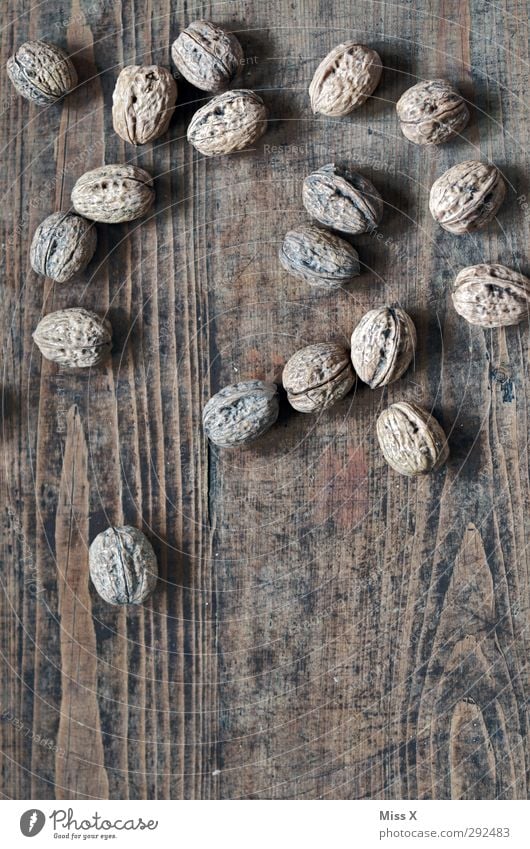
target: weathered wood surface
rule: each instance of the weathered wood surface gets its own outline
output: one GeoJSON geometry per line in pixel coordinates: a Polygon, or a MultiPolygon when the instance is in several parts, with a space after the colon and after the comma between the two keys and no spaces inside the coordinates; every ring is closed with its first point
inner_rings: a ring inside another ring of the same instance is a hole
{"type": "Polygon", "coordinates": [[[0,66],[27,37],[52,40],[72,52],[84,84],[60,106],[40,110],[17,97],[1,71],[3,336],[2,482],[5,490],[1,583],[2,795],[11,798],[525,798],[527,793],[529,600],[528,325],[490,332],[469,328],[451,308],[447,287],[459,268],[485,258],[529,271],[528,5],[522,1],[325,2],[136,3],[82,0],[60,5],[8,0],[3,21],[0,66]],[[414,316],[420,336],[415,370],[384,392],[361,388],[321,418],[285,413],[274,430],[248,450],[210,451],[201,433],[200,408],[211,393],[236,378],[278,376],[286,358],[305,343],[347,337],[363,311],[383,302],[400,304],[414,316]],[[253,151],[207,162],[187,145],[184,134],[198,96],[185,86],[168,137],[137,151],[111,132],[111,92],[120,67],[135,62],[169,63],[169,44],[182,24],[202,15],[238,30],[248,58],[241,84],[261,91],[271,111],[270,130],[253,151]],[[388,201],[379,236],[355,239],[367,273],[346,292],[318,295],[280,270],[275,254],[283,233],[303,216],[300,183],[311,168],[333,160],[356,164],[388,201]],[[44,284],[30,269],[27,248],[36,225],[52,211],[68,207],[71,187],[82,171],[114,160],[138,163],[156,175],[157,207],[148,221],[99,229],[98,255],[85,275],[69,285],[44,284]],[[87,542],[111,522],[144,526],[159,555],[162,578],[154,598],[140,610],[116,610],[98,599],[87,578],[87,542]],[[435,226],[427,211],[428,186],[451,163],[479,156],[493,159],[509,180],[509,195],[496,223],[476,236],[454,237],[435,226]],[[375,443],[374,421],[382,406],[403,397],[432,407],[450,435],[452,456],[445,471],[418,482],[400,478],[385,465],[375,443]],[[311,117],[306,91],[314,66],[333,45],[350,36],[377,47],[386,65],[383,84],[363,109],[340,121],[311,117]],[[118,338],[111,364],[87,373],[70,373],[42,360],[30,339],[42,311],[77,305],[109,313],[118,338]],[[393,104],[411,82],[434,75],[451,78],[475,107],[462,139],[433,151],[407,143],[396,126],[393,104]]]}

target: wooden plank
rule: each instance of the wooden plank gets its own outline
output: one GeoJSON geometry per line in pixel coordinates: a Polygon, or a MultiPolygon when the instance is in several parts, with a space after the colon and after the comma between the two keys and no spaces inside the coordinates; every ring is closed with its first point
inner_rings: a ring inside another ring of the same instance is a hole
{"type": "Polygon", "coordinates": [[[3,661],[0,739],[4,798],[526,798],[528,785],[528,509],[528,324],[493,332],[469,328],[452,310],[448,288],[459,268],[488,258],[528,271],[528,4],[449,0],[415,4],[374,2],[322,4],[312,0],[197,4],[183,10],[166,1],[145,7],[74,0],[60,9],[10,0],[0,43],[2,68],[15,46],[31,36],[52,40],[72,52],[84,84],[61,105],[40,110],[15,96],[4,73],[0,79],[2,265],[5,270],[3,330],[3,486],[7,495],[2,540],[0,643],[3,661]],[[312,340],[347,340],[361,313],[383,302],[401,304],[415,318],[420,341],[414,369],[395,385],[375,393],[362,386],[327,414],[314,417],[283,411],[275,429],[246,450],[220,451],[206,445],[200,426],[201,406],[222,384],[252,376],[278,379],[287,356],[312,340]],[[195,17],[213,18],[237,31],[247,54],[240,85],[260,90],[270,110],[270,129],[252,151],[206,162],[184,141],[188,120],[203,98],[184,85],[168,137],[136,151],[111,132],[111,93],[120,66],[134,62],[169,63],[169,46],[179,27],[195,17]],[[365,270],[357,286],[320,296],[286,274],[275,259],[284,231],[303,218],[300,184],[310,169],[334,160],[355,165],[379,187],[387,203],[379,234],[355,238],[365,270]],[[82,171],[113,160],[137,163],[156,175],[157,201],[153,217],[130,225],[99,227],[98,254],[86,273],[69,285],[44,284],[29,268],[28,249],[36,224],[54,209],[68,208],[72,185],[82,171]],[[153,598],[140,611],[115,610],[100,600],[87,581],[86,546],[104,526],[125,521],[145,528],[160,558],[161,582],[153,598]],[[482,156],[500,165],[510,188],[497,223],[473,236],[456,238],[438,228],[427,213],[428,188],[454,162],[482,156]],[[399,478],[386,467],[375,442],[374,425],[380,408],[402,397],[432,407],[450,436],[451,458],[446,470],[420,482],[399,478]],[[306,89],[318,60],[337,42],[351,37],[374,45],[387,68],[375,97],[346,120],[316,118],[310,114],[306,89]],[[85,376],[42,361],[30,338],[42,312],[80,304],[110,315],[117,341],[111,362],[85,376]],[[463,138],[435,150],[418,149],[402,138],[392,104],[417,78],[451,78],[475,107],[463,138]],[[81,759],[87,727],[95,735],[89,758],[81,759]]]}

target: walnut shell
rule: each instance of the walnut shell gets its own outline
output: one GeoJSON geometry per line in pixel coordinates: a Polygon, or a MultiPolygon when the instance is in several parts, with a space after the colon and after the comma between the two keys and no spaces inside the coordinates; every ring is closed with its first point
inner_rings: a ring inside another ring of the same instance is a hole
{"type": "Polygon", "coordinates": [[[135,166],[114,164],[103,166],[87,172],[78,179],[72,191],[71,200],[76,212],[93,221],[109,223],[119,223],[133,220],[145,215],[152,206],[155,196],[152,177],[144,170],[135,166]]]}
{"type": "Polygon", "coordinates": [[[277,419],[279,411],[279,400],[276,385],[255,379],[227,386],[210,398],[203,410],[203,426],[208,439],[217,446],[226,447],[245,444],[254,440],[270,429],[277,419]]]}
{"type": "Polygon", "coordinates": [[[399,402],[393,404],[378,416],[376,428],[380,447],[387,462],[391,467],[403,475],[412,476],[422,475],[439,469],[446,461],[449,455],[449,450],[445,433],[435,418],[425,410],[412,403],[399,402]]]}
{"type": "Polygon", "coordinates": [[[381,58],[375,50],[364,45],[349,42],[339,44],[324,58],[317,68],[309,88],[312,111],[316,114],[338,117],[346,115],[363,104],[375,90],[381,80],[382,66],[381,58]]]}
{"type": "Polygon", "coordinates": [[[335,289],[360,274],[360,266],[357,252],[348,242],[333,234],[314,225],[306,224],[289,231],[285,236],[279,252],[279,259],[284,269],[314,286],[326,289],[335,289]]]}
{"type": "Polygon", "coordinates": [[[393,382],[400,378],[409,366],[413,358],[417,340],[415,327],[409,315],[403,309],[384,306],[367,312],[353,331],[351,342],[351,359],[358,377],[373,389],[393,382]]]}
{"type": "Polygon", "coordinates": [[[219,95],[211,100],[195,113],[188,127],[187,136],[189,142],[201,153],[206,156],[223,155],[246,148],[255,143],[264,133],[267,127],[267,110],[259,95],[249,90],[231,90],[219,95]]]}
{"type": "Polygon", "coordinates": [[[289,401],[292,407],[301,412],[310,413],[326,409],[345,397],[355,383],[355,375],[348,352],[343,346],[335,343],[316,343],[308,346],[296,352],[288,361],[283,370],[282,381],[289,401]]]}
{"type": "Polygon", "coordinates": [[[111,350],[112,330],[109,321],[83,308],[70,308],[48,314],[41,320],[33,334],[33,338],[44,358],[70,368],[94,366],[104,360],[111,350]]]}
{"type": "Polygon", "coordinates": [[[177,85],[171,73],[165,68],[157,65],[143,66],[134,65],[123,68],[118,77],[113,94],[113,103],[112,114],[114,131],[125,141],[135,145],[141,145],[159,138],[166,132],[175,107],[177,96],[177,85]]]}
{"type": "Polygon", "coordinates": [[[469,160],[452,167],[437,179],[431,188],[429,205],[432,216],[443,228],[454,234],[461,234],[474,231],[483,227],[494,218],[502,203],[506,190],[504,181],[498,169],[492,164],[469,160]]]}
{"type": "Polygon", "coordinates": [[[46,105],[53,104],[71,91],[77,85],[78,77],[74,66],[71,60],[63,50],[56,46],[43,41],[28,41],[20,46],[15,54],[7,60],[7,72],[17,92],[27,99],[39,105],[46,105]]]}
{"type": "Polygon", "coordinates": [[[138,528],[128,526],[109,528],[98,535],[89,546],[89,568],[92,581],[99,595],[110,604],[142,604],[156,587],[158,575],[158,566],[156,556],[148,539],[138,528]]]}
{"type": "Polygon", "coordinates": [[[347,171],[332,163],[322,167],[305,178],[303,185],[302,197],[304,206],[310,216],[331,229],[350,234],[360,234],[374,229],[381,220],[383,213],[383,201],[379,193],[368,179],[357,173],[347,171]]]}
{"type": "Polygon", "coordinates": [[[74,277],[76,273],[84,270],[92,258],[96,249],[97,242],[96,227],[85,219],[75,214],[67,212],[57,212],[47,217],[37,228],[34,234],[30,249],[30,262],[36,272],[58,282],[65,282],[74,277]]]}
{"type": "Polygon", "coordinates": [[[463,97],[444,79],[421,81],[405,91],[397,103],[396,108],[402,131],[406,138],[419,145],[441,144],[460,134],[469,121],[469,112],[463,97]]]}
{"type": "Polygon", "coordinates": [[[458,274],[453,285],[452,297],[455,310],[471,324],[488,328],[505,326],[517,324],[528,317],[530,308],[530,280],[521,274],[500,264],[480,264],[462,269],[458,274]]]}
{"type": "Polygon", "coordinates": [[[171,50],[172,59],[179,73],[195,87],[206,92],[217,93],[226,89],[237,74],[244,60],[243,50],[236,36],[214,23],[203,20],[193,22],[181,32],[173,44],[171,50]]]}

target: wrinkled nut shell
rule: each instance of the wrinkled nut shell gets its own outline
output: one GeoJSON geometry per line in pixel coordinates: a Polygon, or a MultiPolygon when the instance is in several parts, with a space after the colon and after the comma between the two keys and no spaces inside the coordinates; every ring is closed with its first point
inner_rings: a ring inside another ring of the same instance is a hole
{"type": "Polygon", "coordinates": [[[158,564],[151,544],[147,538],[139,529],[129,526],[109,528],[97,536],[89,547],[89,568],[92,581],[99,595],[107,602],[114,605],[143,603],[156,587],[158,572],[158,564]]]}
{"type": "Polygon", "coordinates": [[[431,189],[429,206],[433,218],[445,229],[454,234],[461,234],[474,231],[486,225],[494,218],[502,203],[506,190],[504,181],[498,169],[492,164],[471,160],[459,164],[451,168],[435,181],[431,189]]]}
{"type": "Polygon", "coordinates": [[[201,153],[206,156],[224,155],[247,148],[258,140],[266,132],[267,122],[267,110],[261,98],[251,90],[231,90],[215,97],[195,113],[188,127],[187,136],[189,142],[201,153]]]}
{"type": "Polygon", "coordinates": [[[445,463],[449,455],[449,450],[445,433],[435,418],[417,405],[405,402],[398,402],[383,411],[378,418],[376,429],[381,450],[388,464],[399,473],[409,476],[423,475],[436,470],[445,463]]]}
{"type": "Polygon", "coordinates": [[[73,368],[94,366],[104,360],[111,350],[112,336],[111,326],[107,319],[101,318],[97,314],[81,308],[72,308],[50,313],[41,320],[33,334],[33,339],[46,359],[64,366],[73,368]]]}
{"type": "Polygon", "coordinates": [[[423,81],[411,87],[404,93],[396,104],[396,108],[402,131],[406,138],[418,145],[426,145],[443,143],[460,134],[469,121],[469,111],[463,98],[448,82],[442,79],[423,81]]]}
{"type": "Polygon", "coordinates": [[[114,131],[123,139],[132,144],[141,145],[158,138],[166,132],[175,107],[177,96],[177,85],[171,73],[163,67],[153,65],[149,66],[130,66],[123,68],[118,77],[113,94],[113,103],[112,114],[114,131]]]}
{"type": "Polygon", "coordinates": [[[72,213],[58,212],[47,217],[36,229],[30,248],[30,262],[35,271],[58,282],[65,282],[86,268],[93,256],[97,245],[97,238],[95,226],[85,219],[72,213]]]}
{"type": "Polygon", "coordinates": [[[373,389],[393,382],[400,378],[409,366],[413,358],[417,340],[415,327],[409,315],[401,308],[381,307],[365,314],[353,332],[351,340],[351,357],[354,368],[359,378],[373,389]]]}
{"type": "Polygon", "coordinates": [[[9,58],[7,64],[7,73],[18,93],[27,99],[39,105],[48,105],[54,103],[70,92],[77,84],[78,79],[75,68],[71,60],[63,50],[56,46],[43,41],[28,41],[20,46],[14,56],[9,58]]]}
{"type": "Polygon", "coordinates": [[[500,264],[481,264],[461,269],[453,284],[452,298],[455,310],[471,324],[488,328],[505,326],[517,324],[528,317],[530,308],[530,279],[519,273],[500,264]]]}
{"type": "Polygon", "coordinates": [[[80,177],[74,186],[71,196],[72,203],[77,213],[91,220],[108,223],[117,223],[131,221],[145,215],[152,206],[155,196],[152,177],[145,171],[135,166],[123,165],[107,165],[87,172],[80,177]]]}
{"type": "Polygon", "coordinates": [[[320,63],[315,73],[309,88],[312,111],[316,114],[322,114],[335,117],[345,116],[362,105],[375,90],[380,81],[382,73],[382,63],[377,51],[364,45],[349,42],[338,45],[320,63]]]}
{"type": "Polygon", "coordinates": [[[247,380],[225,387],[209,399],[203,410],[203,425],[205,433],[212,443],[220,447],[226,447],[245,444],[254,440],[266,432],[276,422],[279,411],[279,400],[276,385],[258,380],[247,380]]]}
{"type": "Polygon", "coordinates": [[[279,259],[284,269],[313,286],[328,289],[335,289],[359,275],[360,271],[359,257],[356,251],[349,243],[337,236],[313,225],[302,225],[286,234],[279,252],[279,259]]]}
{"type": "Polygon", "coordinates": [[[343,346],[333,343],[318,343],[306,347],[296,352],[287,362],[283,371],[282,380],[289,402],[294,409],[304,413],[311,413],[324,410],[344,398],[354,384],[355,376],[348,352],[343,346]]]}
{"type": "Polygon", "coordinates": [[[381,220],[383,213],[383,201],[379,193],[368,179],[357,173],[344,170],[333,164],[327,164],[304,179],[302,197],[304,206],[310,216],[331,229],[350,234],[359,234],[373,230],[381,220]]]}
{"type": "Polygon", "coordinates": [[[171,48],[172,59],[179,73],[198,89],[213,93],[217,93],[226,89],[237,74],[244,60],[244,53],[236,36],[228,32],[218,25],[208,21],[199,20],[192,23],[180,33],[171,48]]]}

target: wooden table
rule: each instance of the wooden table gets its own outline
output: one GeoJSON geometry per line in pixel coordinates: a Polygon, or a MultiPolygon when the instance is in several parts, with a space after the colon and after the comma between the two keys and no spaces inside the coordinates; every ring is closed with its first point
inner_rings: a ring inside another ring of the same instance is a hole
{"type": "Polygon", "coordinates": [[[1,42],[1,65],[26,38],[46,38],[73,53],[83,85],[60,105],[41,109],[19,98],[1,75],[3,335],[3,564],[1,574],[2,794],[10,798],[522,798],[526,796],[529,605],[528,324],[490,332],[472,328],[454,313],[448,291],[458,269],[486,259],[529,271],[528,6],[525,2],[318,2],[314,0],[190,4],[185,13],[166,0],[144,6],[75,0],[65,6],[10,1],[1,42]],[[414,317],[420,337],[414,370],[385,391],[357,390],[321,417],[283,410],[277,427],[246,451],[210,449],[201,431],[201,407],[225,383],[251,377],[278,377],[289,354],[313,341],[344,340],[366,310],[382,303],[402,305],[414,317]],[[168,136],[137,151],[112,133],[111,97],[118,70],[127,63],[169,63],[169,46],[181,26],[198,17],[211,18],[236,30],[247,54],[240,85],[260,91],[270,110],[270,129],[252,151],[206,161],[185,142],[186,124],[204,97],[185,85],[168,136]],[[379,233],[353,238],[365,270],[358,283],[339,293],[319,294],[281,270],[276,253],[285,230],[304,218],[300,185],[307,172],[330,161],[349,163],[375,182],[387,205],[379,233]],[[31,272],[27,252],[36,225],[52,211],[68,207],[73,182],[87,169],[111,162],[136,162],[157,177],[155,214],[131,225],[100,226],[96,259],[73,283],[54,285],[31,272]],[[157,550],[162,578],[154,597],[140,609],[111,608],[98,597],[88,579],[87,548],[90,540],[111,523],[143,526],[157,550]],[[476,235],[454,237],[433,223],[428,211],[428,187],[450,164],[477,157],[494,160],[508,180],[507,199],[496,222],[476,235]],[[382,407],[404,397],[434,410],[450,437],[451,458],[445,471],[416,481],[398,476],[384,463],[375,439],[375,420],[382,407]],[[352,38],[375,46],[386,64],[382,85],[364,107],[341,121],[311,116],[306,90],[317,63],[335,43],[352,38]],[[43,360],[30,337],[42,313],[78,305],[109,314],[114,328],[115,352],[108,366],[74,373],[43,360]],[[424,150],[402,138],[392,105],[416,79],[442,76],[454,82],[473,105],[472,121],[459,141],[424,150]]]}

